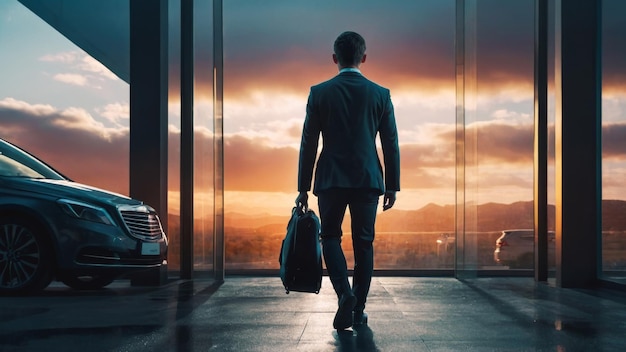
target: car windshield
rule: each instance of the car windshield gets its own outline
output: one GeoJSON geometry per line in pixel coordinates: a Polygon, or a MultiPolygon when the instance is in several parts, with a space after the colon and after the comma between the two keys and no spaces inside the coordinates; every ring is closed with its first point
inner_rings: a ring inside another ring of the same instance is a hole
{"type": "Polygon", "coordinates": [[[7,142],[0,140],[0,177],[12,177],[35,178],[43,178],[61,180],[66,178],[44,163],[28,153],[7,142]]]}

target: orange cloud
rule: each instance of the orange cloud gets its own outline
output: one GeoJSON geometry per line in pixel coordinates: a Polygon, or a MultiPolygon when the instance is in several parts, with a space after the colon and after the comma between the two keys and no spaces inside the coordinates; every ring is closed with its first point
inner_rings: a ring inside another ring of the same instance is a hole
{"type": "Polygon", "coordinates": [[[290,147],[270,147],[265,139],[249,139],[236,135],[225,138],[225,187],[230,190],[247,191],[263,191],[288,192],[297,190],[297,173],[298,151],[290,147]]]}
{"type": "MultiPolygon", "coordinates": [[[[0,137],[25,148],[53,166],[74,180],[128,195],[129,151],[129,130],[121,128],[105,128],[90,118],[87,113],[79,109],[58,110],[51,106],[30,104],[5,97],[0,102],[0,137]]],[[[258,192],[292,192],[296,189],[298,150],[290,146],[277,146],[268,138],[243,134],[230,134],[225,136],[225,183],[227,191],[258,192]]],[[[528,181],[518,177],[516,170],[532,168],[532,148],[533,128],[531,123],[517,124],[499,120],[470,124],[466,131],[466,142],[471,151],[477,151],[480,170],[493,170],[485,173],[483,183],[487,187],[498,186],[501,179],[504,184],[523,183],[528,181]]],[[[403,190],[453,187],[455,172],[455,125],[424,126],[424,134],[431,137],[428,143],[401,144],[402,186],[403,190]]],[[[195,181],[199,191],[211,190],[213,182],[213,136],[211,131],[197,127],[195,135],[195,158],[196,166],[195,181]]],[[[626,122],[603,124],[603,148],[605,160],[619,163],[626,161],[626,122]]],[[[169,134],[169,165],[170,185],[179,184],[180,133],[172,128],[169,134]]],[[[299,136],[299,128],[291,127],[288,132],[299,136]]],[[[549,138],[554,138],[552,127],[549,138]]]]}
{"type": "Polygon", "coordinates": [[[624,122],[608,123],[603,125],[602,136],[602,142],[603,158],[608,158],[616,160],[623,160],[626,154],[626,121],[624,122]]]}

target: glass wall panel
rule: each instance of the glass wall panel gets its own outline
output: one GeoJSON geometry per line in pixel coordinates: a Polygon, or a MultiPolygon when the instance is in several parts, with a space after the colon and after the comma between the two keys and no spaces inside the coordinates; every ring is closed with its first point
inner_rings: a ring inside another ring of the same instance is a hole
{"type": "Polygon", "coordinates": [[[458,47],[458,58],[462,64],[462,71],[457,71],[457,165],[457,198],[456,202],[457,212],[456,254],[455,268],[457,276],[464,277],[474,276],[476,272],[477,238],[477,203],[475,199],[477,195],[475,188],[477,184],[477,164],[476,125],[471,122],[476,122],[477,88],[477,6],[478,0],[457,1],[457,16],[463,16],[457,18],[457,33],[458,39],[463,41],[462,47],[458,47]]]}
{"type": "Polygon", "coordinates": [[[195,63],[194,67],[195,81],[194,112],[194,231],[194,270],[199,271],[212,270],[213,266],[213,165],[213,15],[213,2],[206,0],[195,0],[194,5],[194,51],[195,63]]]}
{"type": "Polygon", "coordinates": [[[0,1],[0,89],[0,137],[23,148],[37,156],[74,181],[127,195],[129,190],[129,85],[82,49],[78,47],[16,0],[0,1]]]}
{"type": "Polygon", "coordinates": [[[555,217],[556,191],[555,182],[556,176],[555,153],[556,148],[555,141],[556,102],[555,79],[555,5],[554,1],[548,1],[548,41],[547,45],[548,53],[548,103],[547,107],[548,121],[548,178],[547,187],[548,215],[548,244],[549,248],[548,253],[548,277],[553,279],[556,275],[556,252],[555,247],[556,243],[556,239],[554,235],[556,230],[555,223],[555,217]]]}
{"type": "MultiPolygon", "coordinates": [[[[337,74],[337,67],[332,63],[333,42],[342,31],[351,30],[361,33],[367,42],[367,62],[361,66],[364,75],[391,90],[399,130],[401,150],[401,190],[394,208],[378,215],[375,248],[375,269],[452,269],[454,253],[455,153],[455,90],[454,45],[455,1],[376,1],[372,0],[332,1],[279,0],[268,2],[249,0],[230,0],[224,2],[225,97],[224,102],[225,132],[225,225],[227,269],[277,269],[279,250],[297,193],[297,170],[300,136],[305,115],[305,107],[310,87],[337,74]]],[[[352,260],[349,217],[346,213],[343,244],[350,264],[352,260]]],[[[317,212],[317,199],[310,194],[310,207],[317,212]]]]}
{"type": "Polygon", "coordinates": [[[626,151],[626,23],[623,19],[623,14],[626,9],[626,3],[619,0],[603,0],[602,22],[603,26],[602,55],[603,59],[602,122],[602,186],[603,190],[602,213],[602,278],[626,284],[626,151]]]}
{"type": "MultiPolygon", "coordinates": [[[[194,5],[194,112],[194,222],[193,241],[194,271],[211,271],[213,264],[213,26],[212,1],[195,0],[194,5]]],[[[180,270],[181,260],[180,222],[181,130],[181,102],[180,98],[181,68],[181,7],[180,0],[169,1],[169,50],[170,54],[169,93],[169,146],[168,169],[169,217],[168,232],[170,243],[168,260],[170,270],[175,271],[180,270]]]]}
{"type": "Polygon", "coordinates": [[[169,70],[168,83],[169,87],[168,94],[169,98],[168,105],[168,209],[168,228],[167,233],[169,241],[168,256],[168,270],[175,271],[180,270],[181,263],[180,232],[180,193],[181,187],[180,183],[181,123],[180,84],[181,77],[180,72],[180,53],[181,49],[180,42],[181,35],[180,24],[181,9],[180,0],[173,0],[168,3],[168,34],[169,70]]]}
{"type": "Polygon", "coordinates": [[[469,0],[465,2],[465,39],[464,122],[463,149],[464,157],[463,184],[456,185],[464,191],[463,199],[457,203],[459,216],[463,216],[463,232],[457,234],[458,243],[457,269],[471,273],[475,270],[532,269],[534,264],[533,207],[533,150],[534,0],[501,1],[495,0],[469,0]]]}

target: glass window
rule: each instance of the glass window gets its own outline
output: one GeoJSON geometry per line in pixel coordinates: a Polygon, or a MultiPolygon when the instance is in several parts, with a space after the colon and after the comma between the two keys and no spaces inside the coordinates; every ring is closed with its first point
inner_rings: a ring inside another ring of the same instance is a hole
{"type": "Polygon", "coordinates": [[[625,142],[626,130],[626,64],[626,25],[621,14],[626,10],[626,4],[618,0],[605,0],[601,3],[603,7],[602,32],[603,81],[602,98],[602,187],[603,191],[602,212],[602,276],[606,279],[619,282],[626,283],[626,222],[624,222],[626,210],[626,146],[625,142]]]}
{"type": "Polygon", "coordinates": [[[180,270],[181,261],[180,221],[180,178],[181,168],[180,164],[181,142],[181,116],[180,93],[180,39],[181,35],[180,24],[180,1],[170,1],[168,5],[168,87],[168,161],[168,226],[167,233],[169,241],[168,252],[168,270],[175,271],[180,270]]]}
{"type": "Polygon", "coordinates": [[[533,149],[534,121],[533,117],[534,77],[534,1],[469,0],[464,2],[464,76],[460,82],[464,87],[462,106],[464,116],[456,120],[463,132],[459,136],[462,146],[456,150],[463,153],[460,161],[457,187],[462,194],[457,197],[457,216],[462,226],[457,231],[457,269],[470,273],[478,270],[533,269],[534,247],[532,236],[534,223],[533,214],[533,149]]]}
{"type": "Polygon", "coordinates": [[[213,84],[213,1],[194,1],[194,62],[195,89],[194,104],[194,270],[205,271],[213,269],[213,217],[214,213],[213,194],[214,169],[213,146],[213,97],[214,93],[213,84]]]}
{"type": "MultiPolygon", "coordinates": [[[[279,250],[297,193],[297,168],[300,137],[309,87],[337,75],[337,67],[332,63],[333,42],[342,31],[351,30],[361,33],[367,42],[367,60],[361,67],[365,76],[391,90],[400,136],[402,168],[401,190],[393,210],[378,215],[375,248],[375,265],[377,269],[425,269],[452,268],[454,232],[455,174],[454,168],[455,116],[454,36],[455,0],[421,2],[396,0],[392,1],[276,1],[230,0],[224,2],[225,97],[224,102],[225,132],[225,232],[227,269],[277,269],[279,250]]],[[[351,263],[350,223],[348,213],[344,225],[344,248],[351,263]]],[[[310,206],[317,211],[317,199],[310,194],[310,206]]]]}
{"type": "MultiPolygon", "coordinates": [[[[195,271],[210,271],[213,267],[213,62],[213,4],[209,1],[194,1],[194,8],[194,108],[193,112],[194,122],[194,202],[193,259],[195,271]]],[[[181,125],[181,103],[180,99],[181,67],[181,5],[179,0],[169,2],[169,78],[169,118],[168,195],[169,216],[168,231],[170,243],[168,255],[169,270],[176,271],[180,269],[180,227],[181,125]]]]}

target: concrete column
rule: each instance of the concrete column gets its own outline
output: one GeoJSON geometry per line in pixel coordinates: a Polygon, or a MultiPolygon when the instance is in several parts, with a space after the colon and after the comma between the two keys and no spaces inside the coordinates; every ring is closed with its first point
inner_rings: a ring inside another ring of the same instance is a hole
{"type": "MultiPolygon", "coordinates": [[[[168,142],[168,85],[167,0],[130,0],[130,195],[155,208],[160,215],[163,226],[167,230],[168,208],[168,175],[167,170],[168,142]]],[[[163,272],[139,277],[136,282],[144,284],[159,284],[163,279],[163,272]]]]}
{"type": "Polygon", "coordinates": [[[601,38],[601,0],[556,0],[555,7],[556,20],[555,35],[555,80],[556,102],[555,130],[556,202],[556,236],[557,284],[562,287],[582,288],[595,285],[598,278],[601,231],[601,38]]]}

